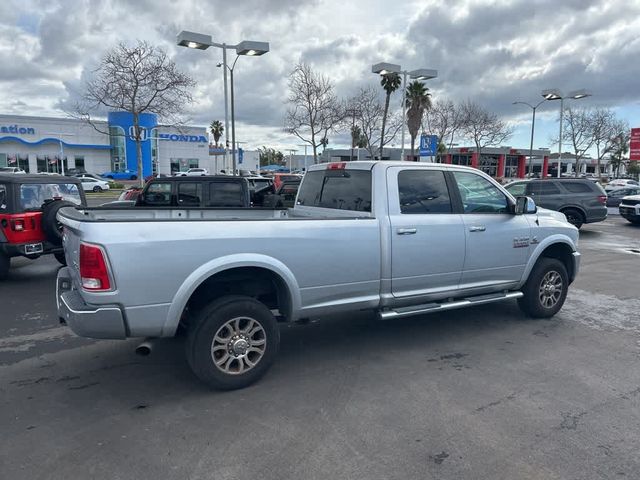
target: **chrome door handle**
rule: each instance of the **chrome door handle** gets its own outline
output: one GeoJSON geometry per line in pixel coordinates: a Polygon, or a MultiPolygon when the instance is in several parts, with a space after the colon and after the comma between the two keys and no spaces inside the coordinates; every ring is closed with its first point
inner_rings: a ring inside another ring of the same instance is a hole
{"type": "Polygon", "coordinates": [[[417,233],[417,228],[398,228],[397,230],[397,234],[400,235],[408,235],[417,233]]]}
{"type": "Polygon", "coordinates": [[[486,227],[482,225],[479,225],[475,226],[471,226],[469,229],[470,232],[484,232],[486,229],[486,227]]]}

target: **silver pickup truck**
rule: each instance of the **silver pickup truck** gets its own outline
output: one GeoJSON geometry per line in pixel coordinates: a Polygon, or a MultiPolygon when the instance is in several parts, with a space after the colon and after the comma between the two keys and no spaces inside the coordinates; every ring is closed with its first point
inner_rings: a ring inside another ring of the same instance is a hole
{"type": "MultiPolygon", "coordinates": [[[[386,320],[407,316],[514,299],[532,317],[551,317],[563,306],[568,287],[579,271],[578,232],[561,213],[538,209],[528,197],[514,198],[490,177],[475,169],[451,165],[402,162],[350,162],[315,165],[306,173],[292,210],[175,208],[64,208],[59,212],[68,267],[60,269],[57,280],[58,317],[78,335],[97,338],[168,337],[186,333],[186,357],[195,374],[207,384],[220,389],[242,388],[258,379],[272,365],[279,346],[279,323],[360,310],[371,310],[386,320]]],[[[196,194],[208,194],[195,188],[196,194]]]]}

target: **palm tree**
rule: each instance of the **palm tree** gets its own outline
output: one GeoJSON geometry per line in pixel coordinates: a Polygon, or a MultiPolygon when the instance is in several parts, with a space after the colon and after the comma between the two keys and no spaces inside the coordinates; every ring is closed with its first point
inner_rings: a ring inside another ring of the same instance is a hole
{"type": "Polygon", "coordinates": [[[386,93],[384,112],[382,122],[380,146],[380,159],[382,159],[383,148],[385,143],[385,130],[387,117],[388,113],[391,94],[399,88],[402,82],[399,74],[395,73],[391,73],[382,76],[380,83],[386,93]]]}
{"type": "Polygon", "coordinates": [[[219,139],[222,137],[224,131],[224,127],[221,121],[217,120],[214,120],[210,125],[210,131],[214,138],[215,145],[217,148],[219,139]]]}
{"type": "Polygon", "coordinates": [[[407,109],[407,125],[411,138],[411,156],[414,157],[415,145],[415,141],[419,131],[425,111],[431,107],[431,101],[430,94],[424,84],[416,80],[407,86],[406,95],[406,103],[404,107],[407,109]]]}

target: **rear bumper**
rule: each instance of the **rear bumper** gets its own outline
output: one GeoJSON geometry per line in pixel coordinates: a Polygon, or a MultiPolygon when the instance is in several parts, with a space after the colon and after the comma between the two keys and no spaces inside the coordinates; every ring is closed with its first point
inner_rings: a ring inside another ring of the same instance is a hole
{"type": "Polygon", "coordinates": [[[58,316],[62,322],[67,324],[76,335],[84,337],[106,339],[123,339],[127,337],[127,331],[123,313],[119,305],[90,305],[85,303],[78,291],[74,289],[69,267],[64,267],[59,270],[56,283],[56,295],[58,316]]]}
{"type": "Polygon", "coordinates": [[[34,245],[42,245],[42,251],[34,255],[48,254],[60,252],[63,252],[63,247],[60,245],[56,246],[46,241],[41,241],[39,242],[31,242],[18,244],[8,243],[0,243],[0,252],[1,252],[8,257],[27,256],[31,256],[27,252],[27,247],[34,245]]]}
{"type": "Polygon", "coordinates": [[[595,209],[591,209],[587,211],[587,215],[585,223],[593,223],[603,221],[607,219],[608,213],[607,207],[603,206],[602,208],[595,209]]]}

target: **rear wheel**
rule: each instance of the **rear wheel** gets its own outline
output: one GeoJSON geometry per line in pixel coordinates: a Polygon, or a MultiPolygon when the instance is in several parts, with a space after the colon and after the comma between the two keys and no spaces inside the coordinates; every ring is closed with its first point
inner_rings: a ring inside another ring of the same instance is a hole
{"type": "Polygon", "coordinates": [[[242,388],[252,384],[265,374],[275,359],[278,350],[280,338],[277,323],[272,313],[265,305],[250,297],[236,295],[223,297],[210,303],[197,314],[194,324],[188,329],[186,345],[186,354],[189,365],[198,378],[214,389],[230,390],[242,388]]]}
{"type": "Polygon", "coordinates": [[[549,318],[556,314],[562,307],[566,298],[568,287],[568,275],[564,265],[559,259],[542,257],[538,261],[531,272],[522,290],[525,295],[518,300],[519,307],[527,314],[532,317],[539,318],[549,318]]]}
{"type": "Polygon", "coordinates": [[[61,252],[56,252],[53,254],[56,259],[61,265],[66,266],[67,264],[64,252],[63,251],[61,252]]]}
{"type": "Polygon", "coordinates": [[[579,229],[584,223],[585,219],[583,214],[579,210],[572,208],[567,209],[560,211],[566,215],[567,221],[579,229]]]}
{"type": "Polygon", "coordinates": [[[132,175],[130,178],[130,180],[136,180],[137,178],[137,176],[136,175],[132,175]]]}
{"type": "Polygon", "coordinates": [[[97,193],[102,192],[102,188],[99,186],[94,186],[93,188],[93,192],[97,193]]]}
{"type": "Polygon", "coordinates": [[[2,252],[0,252],[0,280],[5,280],[8,275],[8,274],[10,267],[10,258],[2,252]]]}

